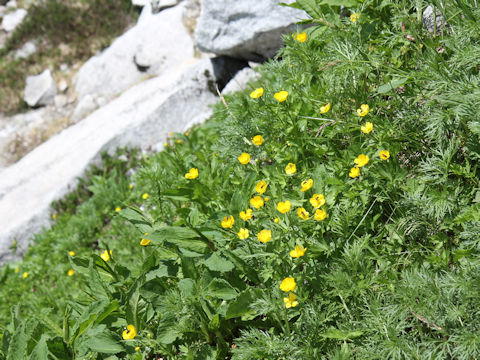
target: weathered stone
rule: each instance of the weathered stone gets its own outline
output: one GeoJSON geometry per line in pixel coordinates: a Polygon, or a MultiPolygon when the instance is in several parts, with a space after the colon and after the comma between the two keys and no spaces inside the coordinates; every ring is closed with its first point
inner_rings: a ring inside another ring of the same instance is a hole
{"type": "Polygon", "coordinates": [[[56,84],[51,75],[50,70],[47,69],[40,74],[35,76],[28,76],[26,80],[26,84],[24,94],[24,99],[27,104],[32,107],[46,105],[53,102],[55,96],[57,92],[56,84]]]}
{"type": "Polygon", "coordinates": [[[27,41],[21,48],[16,51],[14,55],[14,59],[24,59],[35,53],[37,51],[37,47],[34,41],[27,41]]]}
{"type": "Polygon", "coordinates": [[[56,108],[62,108],[68,105],[68,100],[67,96],[63,94],[58,94],[60,95],[56,95],[54,99],[54,104],[56,108]]]}
{"type": "Polygon", "coordinates": [[[6,5],[7,8],[11,8],[12,9],[17,8],[17,4],[15,0],[11,0],[7,2],[6,5]]]}
{"type": "Polygon", "coordinates": [[[71,118],[73,123],[75,123],[82,119],[99,107],[98,103],[97,103],[92,95],[86,95],[79,101],[73,113],[71,118]]]}
{"type": "Polygon", "coordinates": [[[260,74],[252,69],[247,67],[238,72],[227,84],[223,89],[222,94],[227,95],[232,94],[238,91],[245,89],[249,81],[252,81],[256,79],[260,78],[260,74]]]}
{"type": "Polygon", "coordinates": [[[59,91],[61,92],[65,92],[68,89],[69,85],[68,87],[68,82],[64,79],[63,79],[59,81],[58,86],[57,86],[59,91]]]}
{"type": "MultiPolygon", "coordinates": [[[[27,14],[27,11],[24,9],[18,9],[15,11],[4,15],[2,22],[2,28],[7,32],[12,32],[23,20],[27,14]]],[[[10,2],[6,5],[10,4],[10,2]]]]}
{"type": "Polygon", "coordinates": [[[260,61],[273,57],[283,44],[281,35],[295,31],[295,23],[309,17],[305,12],[294,8],[280,6],[278,0],[239,0],[202,0],[201,13],[195,33],[196,44],[201,51],[241,58],[248,60],[260,61]]]}
{"type": "Polygon", "coordinates": [[[423,12],[422,17],[422,21],[424,25],[430,33],[434,33],[436,27],[436,34],[439,35],[442,31],[446,25],[445,19],[439,9],[434,7],[430,4],[423,12]],[[436,13],[434,15],[434,9],[436,9],[436,13]]]}

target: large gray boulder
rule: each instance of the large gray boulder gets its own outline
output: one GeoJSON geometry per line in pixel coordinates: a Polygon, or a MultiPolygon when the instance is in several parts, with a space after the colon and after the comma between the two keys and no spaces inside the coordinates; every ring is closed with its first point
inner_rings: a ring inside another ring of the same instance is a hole
{"type": "Polygon", "coordinates": [[[167,9],[157,14],[153,14],[151,7],[148,3],[144,8],[136,26],[115,40],[112,45],[100,54],[89,59],[80,69],[74,80],[75,88],[80,99],[89,94],[94,97],[101,96],[109,98],[117,95],[138,82],[153,75],[159,75],[171,66],[187,61],[193,57],[194,53],[193,42],[182,22],[183,4],[167,9]]]}
{"type": "Polygon", "coordinates": [[[20,25],[23,20],[27,14],[27,11],[24,9],[18,9],[13,12],[4,15],[2,22],[2,27],[4,31],[9,32],[13,31],[18,25],[20,25]]]}
{"type": "Polygon", "coordinates": [[[241,58],[253,61],[261,61],[273,57],[283,44],[282,35],[296,31],[295,23],[309,17],[304,11],[279,5],[280,0],[221,0],[202,0],[201,7],[201,13],[195,33],[196,44],[201,51],[241,58]]]}
{"type": "Polygon", "coordinates": [[[425,9],[422,14],[422,22],[427,29],[430,33],[434,33],[436,30],[436,35],[439,35],[445,27],[447,25],[445,19],[439,9],[429,4],[425,9]]]}
{"type": "Polygon", "coordinates": [[[199,60],[191,59],[190,63],[180,64],[171,68],[161,76],[155,77],[130,88],[117,98],[91,114],[80,122],[68,128],[39,146],[16,163],[0,172],[0,237],[0,263],[5,263],[21,255],[25,250],[34,233],[50,225],[50,203],[64,196],[76,183],[76,179],[81,176],[89,165],[97,162],[102,151],[114,151],[115,147],[128,145],[148,149],[163,143],[171,131],[182,132],[195,123],[206,119],[211,113],[211,106],[218,98],[211,87],[216,81],[213,74],[222,73],[214,69],[214,63],[208,59],[199,60]],[[12,254],[9,248],[16,240],[18,251],[16,255],[12,254]]]}
{"type": "Polygon", "coordinates": [[[53,103],[57,90],[56,84],[53,78],[49,69],[47,69],[40,74],[35,76],[28,76],[26,80],[26,84],[24,92],[24,100],[29,106],[34,107],[45,105],[53,103]]]}

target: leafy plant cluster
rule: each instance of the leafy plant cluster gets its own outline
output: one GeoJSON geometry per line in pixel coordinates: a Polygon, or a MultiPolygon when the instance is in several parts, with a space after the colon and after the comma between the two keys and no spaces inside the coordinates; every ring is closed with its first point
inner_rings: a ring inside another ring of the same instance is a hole
{"type": "Polygon", "coordinates": [[[4,267],[0,294],[20,302],[9,314],[10,302],[0,308],[0,319],[10,324],[1,328],[2,342],[0,357],[15,358],[168,359],[469,359],[480,357],[479,284],[480,197],[478,159],[480,155],[479,76],[478,52],[480,36],[478,6],[462,1],[435,3],[449,24],[437,35],[423,29],[420,12],[427,5],[422,1],[332,1],[297,0],[293,5],[309,12],[311,26],[288,37],[277,59],[261,66],[262,79],[247,90],[224,98],[205,125],[171,137],[164,151],[146,160],[132,179],[125,167],[89,179],[90,199],[83,195],[64,202],[53,229],[40,234],[18,269],[4,267]]]}

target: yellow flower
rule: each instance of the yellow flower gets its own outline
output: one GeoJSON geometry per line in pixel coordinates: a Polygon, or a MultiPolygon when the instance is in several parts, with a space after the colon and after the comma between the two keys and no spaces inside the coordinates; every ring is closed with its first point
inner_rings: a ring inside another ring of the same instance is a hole
{"type": "Polygon", "coordinates": [[[390,156],[390,154],[388,150],[381,150],[379,153],[379,158],[380,156],[381,160],[387,160],[390,156]]]}
{"type": "Polygon", "coordinates": [[[368,155],[360,154],[354,161],[354,162],[358,167],[362,167],[366,165],[369,161],[369,159],[368,155]]]}
{"type": "Polygon", "coordinates": [[[307,249],[302,247],[303,246],[296,245],[293,251],[292,249],[289,254],[290,254],[290,256],[294,258],[298,258],[304,255],[307,249]]]}
{"type": "Polygon", "coordinates": [[[56,219],[57,215],[58,214],[52,214],[52,218],[55,219],[56,219]]]}
{"type": "Polygon", "coordinates": [[[264,200],[266,202],[267,202],[271,199],[269,197],[265,197],[264,200]]]}
{"type": "Polygon", "coordinates": [[[261,181],[259,181],[256,186],[256,192],[260,194],[264,194],[268,186],[267,182],[263,180],[261,181]]]}
{"type": "Polygon", "coordinates": [[[134,338],[137,334],[136,330],[134,325],[131,324],[127,326],[126,330],[123,331],[122,336],[124,340],[130,340],[134,338]]]}
{"type": "Polygon", "coordinates": [[[258,98],[262,96],[264,92],[264,89],[261,87],[256,89],[250,93],[250,97],[254,99],[258,98]]]}
{"type": "Polygon", "coordinates": [[[366,122],[365,125],[361,126],[361,131],[366,134],[370,133],[373,129],[373,123],[369,122],[366,122]]]}
{"type": "Polygon", "coordinates": [[[148,246],[150,244],[151,240],[149,239],[142,238],[140,244],[142,246],[148,246]]]}
{"type": "Polygon", "coordinates": [[[258,240],[263,243],[266,243],[270,241],[272,236],[271,234],[271,230],[262,229],[257,235],[258,240]]]}
{"type": "Polygon", "coordinates": [[[310,203],[314,208],[318,208],[324,205],[325,203],[325,199],[323,194],[315,194],[309,199],[310,203]]]}
{"type": "Polygon", "coordinates": [[[75,256],[75,252],[73,251],[69,251],[68,253],[71,257],[75,256]]]}
{"type": "Polygon", "coordinates": [[[280,285],[280,289],[285,292],[295,291],[296,287],[296,283],[294,278],[292,277],[288,277],[284,279],[283,279],[280,285]]]}
{"type": "Polygon", "coordinates": [[[298,208],[297,212],[298,216],[304,220],[308,220],[309,218],[309,213],[302,207],[300,208],[298,208]]]}
{"type": "Polygon", "coordinates": [[[279,102],[283,102],[287,100],[288,94],[288,92],[286,91],[281,91],[274,94],[274,98],[279,102]]]}
{"type": "Polygon", "coordinates": [[[166,141],[163,145],[164,147],[168,147],[168,143],[166,141]]]}
{"type": "Polygon", "coordinates": [[[74,274],[74,270],[73,269],[69,269],[67,273],[68,276],[73,276],[74,274]]]}
{"type": "Polygon", "coordinates": [[[329,103],[327,103],[327,104],[321,107],[320,108],[320,113],[323,114],[327,113],[330,109],[331,108],[331,104],[329,103]]]}
{"type": "Polygon", "coordinates": [[[320,221],[324,220],[327,216],[327,214],[325,210],[321,209],[317,209],[315,213],[314,214],[314,218],[316,221],[320,221]]]}
{"type": "Polygon", "coordinates": [[[115,210],[115,212],[120,212],[122,210],[121,207],[116,207],[115,210]]]}
{"type": "Polygon", "coordinates": [[[146,200],[147,198],[148,200],[149,194],[147,193],[145,193],[142,195],[142,199],[146,200]]]}
{"type": "Polygon", "coordinates": [[[250,203],[254,208],[258,209],[263,206],[264,206],[264,200],[259,196],[254,196],[254,197],[250,199],[250,203]]]}
{"type": "Polygon", "coordinates": [[[283,299],[285,303],[285,306],[288,310],[288,308],[295,307],[298,305],[298,301],[296,301],[296,295],[293,293],[289,293],[288,297],[284,297],[283,299]]]}
{"type": "Polygon", "coordinates": [[[198,177],[199,173],[197,168],[191,168],[188,173],[185,174],[185,178],[188,179],[196,179],[198,177]]]}
{"type": "Polygon", "coordinates": [[[238,158],[239,162],[244,165],[249,163],[251,158],[250,159],[250,155],[247,153],[242,153],[238,158]]]}
{"type": "Polygon", "coordinates": [[[304,32],[300,33],[297,33],[295,37],[296,40],[302,43],[306,42],[308,37],[306,33],[304,32]]]}
{"type": "Polygon", "coordinates": [[[133,183],[132,185],[131,183],[129,186],[129,189],[133,189],[134,187],[133,183]]]}
{"type": "Polygon", "coordinates": [[[312,179],[308,179],[301,182],[301,191],[304,192],[310,189],[313,185],[313,181],[312,179]]]}
{"type": "Polygon", "coordinates": [[[251,219],[253,215],[253,213],[252,209],[248,209],[245,211],[241,211],[239,215],[242,220],[246,221],[251,219]]]}
{"type": "Polygon", "coordinates": [[[110,260],[112,254],[112,250],[111,249],[109,253],[106,249],[100,256],[105,262],[110,260]]]}
{"type": "Polygon", "coordinates": [[[26,279],[29,275],[29,273],[28,272],[24,272],[22,276],[23,279],[26,279]]]}
{"type": "Polygon", "coordinates": [[[183,134],[188,137],[189,136],[189,132],[188,131],[183,134]]]}
{"type": "Polygon", "coordinates": [[[14,270],[15,273],[18,273],[20,270],[17,266],[14,270]]]}
{"type": "Polygon", "coordinates": [[[225,228],[232,228],[234,224],[234,218],[231,214],[230,216],[225,216],[222,221],[221,224],[222,227],[225,228]]]}
{"type": "Polygon", "coordinates": [[[284,202],[279,202],[277,205],[277,209],[280,213],[284,214],[290,211],[291,205],[291,204],[288,200],[284,202]]]}
{"type": "Polygon", "coordinates": [[[138,345],[136,348],[135,346],[135,351],[138,352],[140,351],[140,347],[138,345]]]}
{"type": "Polygon", "coordinates": [[[354,167],[350,169],[349,175],[351,178],[355,178],[359,176],[360,174],[360,169],[358,167],[354,167]]]}
{"type": "Polygon", "coordinates": [[[261,135],[257,135],[252,138],[252,143],[257,146],[259,146],[263,144],[264,140],[262,136],[261,135]]]}
{"type": "Polygon", "coordinates": [[[291,175],[295,173],[296,171],[296,165],[292,163],[288,163],[285,169],[286,174],[291,175]]]}
{"type": "Polygon", "coordinates": [[[352,21],[353,23],[356,22],[357,18],[358,20],[360,16],[358,13],[352,13],[350,16],[351,23],[352,21]]]}
{"type": "Polygon", "coordinates": [[[357,108],[357,115],[363,117],[367,115],[370,109],[368,104],[362,104],[358,110],[357,108]]]}
{"type": "Polygon", "coordinates": [[[279,223],[279,219],[277,216],[274,220],[275,223],[279,223]]]}
{"type": "Polygon", "coordinates": [[[249,237],[249,230],[245,228],[241,228],[237,234],[238,236],[241,240],[246,239],[249,237]]]}

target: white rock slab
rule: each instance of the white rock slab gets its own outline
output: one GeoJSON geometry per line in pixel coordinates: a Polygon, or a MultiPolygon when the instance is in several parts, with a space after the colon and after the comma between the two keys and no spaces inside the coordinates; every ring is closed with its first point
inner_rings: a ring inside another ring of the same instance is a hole
{"type": "Polygon", "coordinates": [[[173,67],[161,76],[150,79],[133,87],[77,124],[66,129],[38,147],[15,164],[0,172],[0,263],[4,263],[17,257],[25,251],[34,233],[49,225],[51,202],[64,196],[76,183],[76,179],[81,176],[89,165],[98,161],[100,153],[105,150],[113,152],[116,147],[125,145],[136,146],[144,149],[164,141],[170,131],[183,131],[186,125],[192,125],[192,120],[201,121],[198,114],[210,114],[209,106],[218,99],[208,88],[213,80],[210,74],[214,73],[211,63],[208,58],[173,67]],[[8,248],[15,240],[18,245],[18,252],[15,257],[8,248]]]}
{"type": "Polygon", "coordinates": [[[241,58],[254,61],[260,61],[273,57],[283,44],[281,35],[295,31],[296,27],[295,23],[309,17],[304,11],[279,5],[280,0],[225,0],[221,1],[215,0],[202,0],[201,13],[195,33],[196,44],[201,51],[241,58]]]}
{"type": "Polygon", "coordinates": [[[24,99],[27,104],[32,107],[46,105],[50,103],[53,103],[55,95],[57,94],[57,89],[56,84],[53,78],[49,69],[45,69],[41,74],[34,76],[28,76],[26,80],[26,84],[24,92],[24,99]]]}
{"type": "Polygon", "coordinates": [[[247,67],[237,72],[237,74],[230,80],[222,91],[222,94],[227,95],[232,94],[235,92],[245,89],[249,81],[260,78],[260,74],[252,69],[247,67]]]}
{"type": "MultiPolygon", "coordinates": [[[[2,27],[4,31],[8,32],[12,32],[23,20],[27,14],[27,11],[24,9],[18,9],[13,12],[4,15],[2,22],[2,27]]],[[[10,2],[7,4],[7,8],[9,6],[10,2]]]]}
{"type": "Polygon", "coordinates": [[[35,42],[33,41],[27,41],[21,48],[16,51],[14,55],[14,59],[24,59],[35,53],[37,50],[37,46],[35,42]]]}

